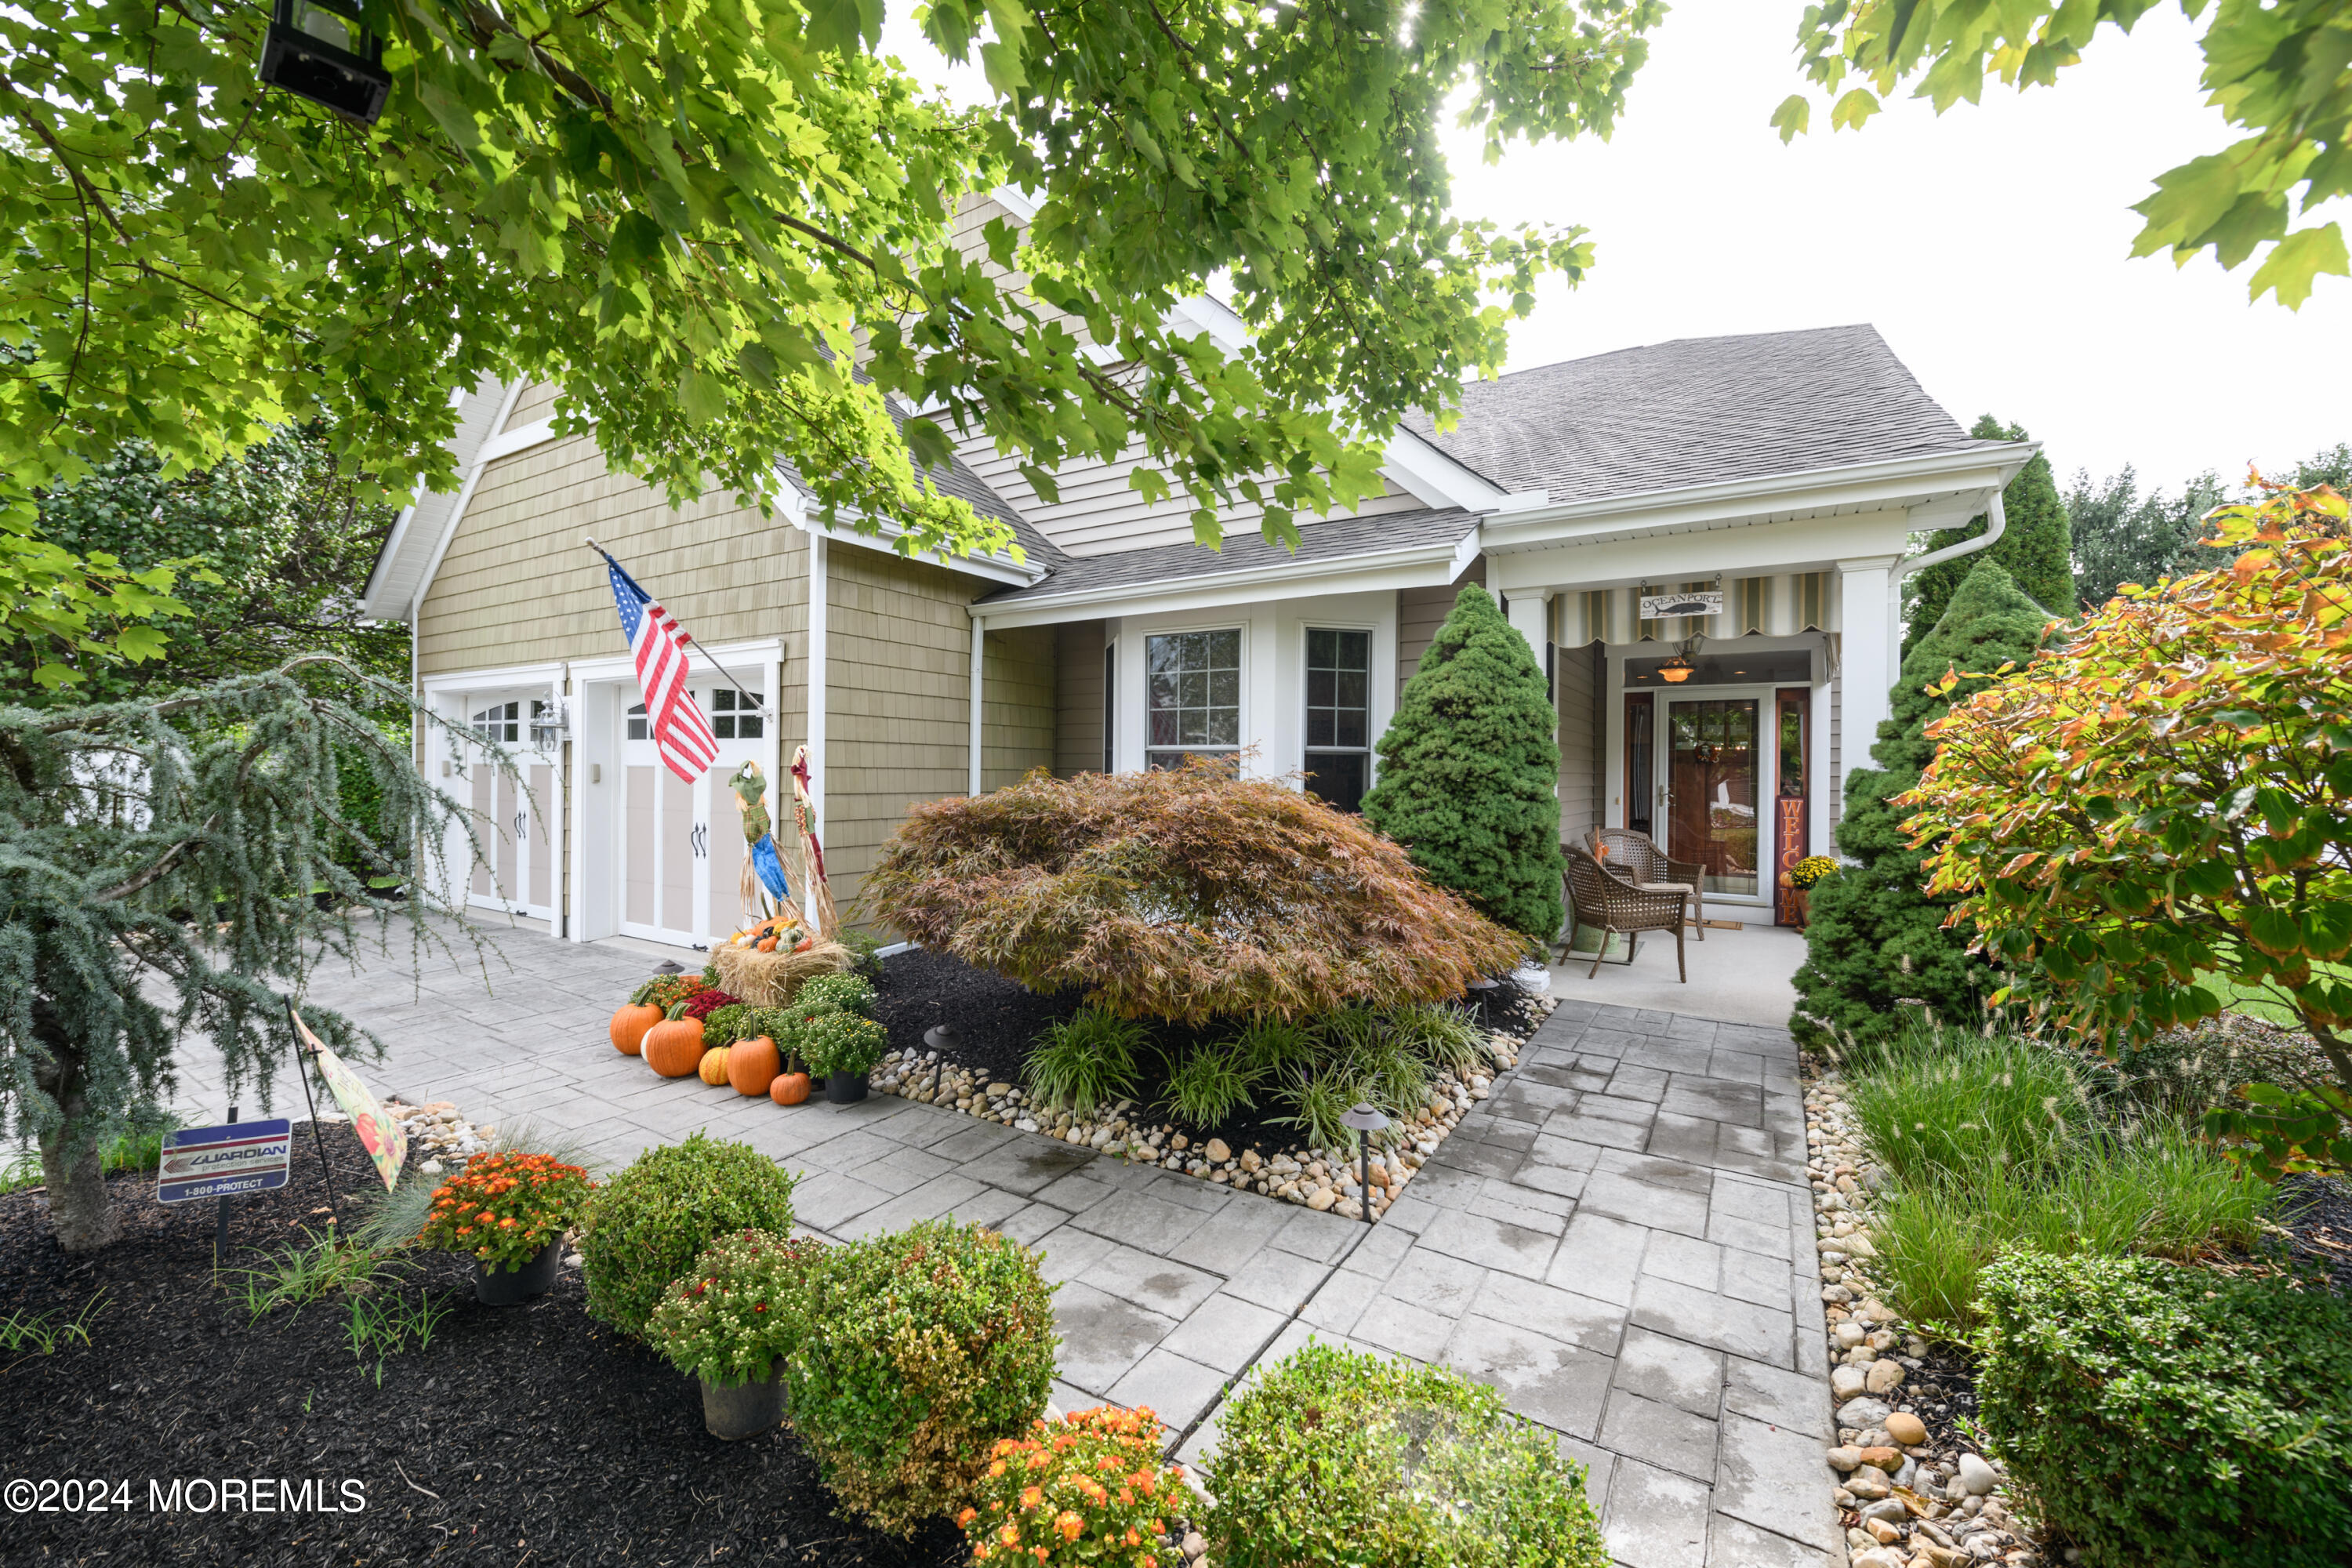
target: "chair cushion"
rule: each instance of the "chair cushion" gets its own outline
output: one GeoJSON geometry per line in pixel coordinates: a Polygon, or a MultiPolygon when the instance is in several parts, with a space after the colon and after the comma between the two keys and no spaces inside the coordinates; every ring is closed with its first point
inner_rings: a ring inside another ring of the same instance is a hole
{"type": "Polygon", "coordinates": [[[1696,890],[1690,884],[1675,882],[1642,882],[1635,884],[1640,891],[1656,893],[1677,893],[1686,895],[1692,895],[1696,890]]]}

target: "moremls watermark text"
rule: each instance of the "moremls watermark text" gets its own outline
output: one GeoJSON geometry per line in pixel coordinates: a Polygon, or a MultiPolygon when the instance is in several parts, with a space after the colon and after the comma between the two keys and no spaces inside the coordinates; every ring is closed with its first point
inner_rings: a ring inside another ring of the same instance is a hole
{"type": "Polygon", "coordinates": [[[87,1477],[58,1479],[10,1479],[0,1489],[0,1499],[11,1513],[89,1514],[121,1512],[213,1514],[217,1513],[360,1513],[367,1507],[365,1482],[357,1479],[295,1478],[257,1475],[147,1480],[143,1496],[132,1480],[87,1477]]]}

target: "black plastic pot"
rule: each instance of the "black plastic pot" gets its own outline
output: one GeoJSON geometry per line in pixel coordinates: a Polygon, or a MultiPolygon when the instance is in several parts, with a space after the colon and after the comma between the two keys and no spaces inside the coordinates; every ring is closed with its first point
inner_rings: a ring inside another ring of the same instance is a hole
{"type": "Polygon", "coordinates": [[[867,1097],[868,1085],[866,1073],[828,1073],[826,1079],[826,1099],[831,1104],[848,1104],[862,1101],[867,1097]]]}
{"type": "Polygon", "coordinates": [[[490,1306],[512,1305],[549,1293],[553,1288],[562,1248],[562,1237],[551,1241],[540,1253],[516,1268],[491,1268],[476,1259],[475,1294],[479,1303],[490,1306]]]}
{"type": "Polygon", "coordinates": [[[700,1380],[706,1430],[721,1440],[739,1440],[756,1436],[777,1427],[782,1422],[786,1386],[781,1374],[773,1372],[767,1379],[730,1386],[700,1380]]]}

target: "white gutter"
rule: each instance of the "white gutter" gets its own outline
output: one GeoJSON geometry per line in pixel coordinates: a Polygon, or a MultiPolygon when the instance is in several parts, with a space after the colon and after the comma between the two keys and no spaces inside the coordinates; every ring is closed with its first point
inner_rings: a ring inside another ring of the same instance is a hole
{"type": "Polygon", "coordinates": [[[1939,550],[1902,558],[1888,573],[1888,595],[1889,656],[1887,668],[1899,678],[1903,627],[1901,616],[1902,584],[1906,578],[1919,570],[1985,550],[2002,538],[2006,523],[2003,491],[1997,488],[1990,492],[1986,511],[1989,525],[1985,532],[1939,550]]]}

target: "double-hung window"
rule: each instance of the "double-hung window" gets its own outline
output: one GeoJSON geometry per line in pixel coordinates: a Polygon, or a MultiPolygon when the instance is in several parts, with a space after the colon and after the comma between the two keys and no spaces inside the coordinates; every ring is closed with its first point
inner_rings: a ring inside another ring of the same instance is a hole
{"type": "Polygon", "coordinates": [[[1237,628],[1150,636],[1146,640],[1148,691],[1147,767],[1154,769],[1180,766],[1186,756],[1234,756],[1239,751],[1241,631],[1237,628]]]}
{"type": "Polygon", "coordinates": [[[1306,731],[1305,763],[1307,788],[1328,804],[1345,812],[1358,812],[1370,781],[1370,633],[1360,630],[1313,628],[1307,631],[1306,731]]]}

